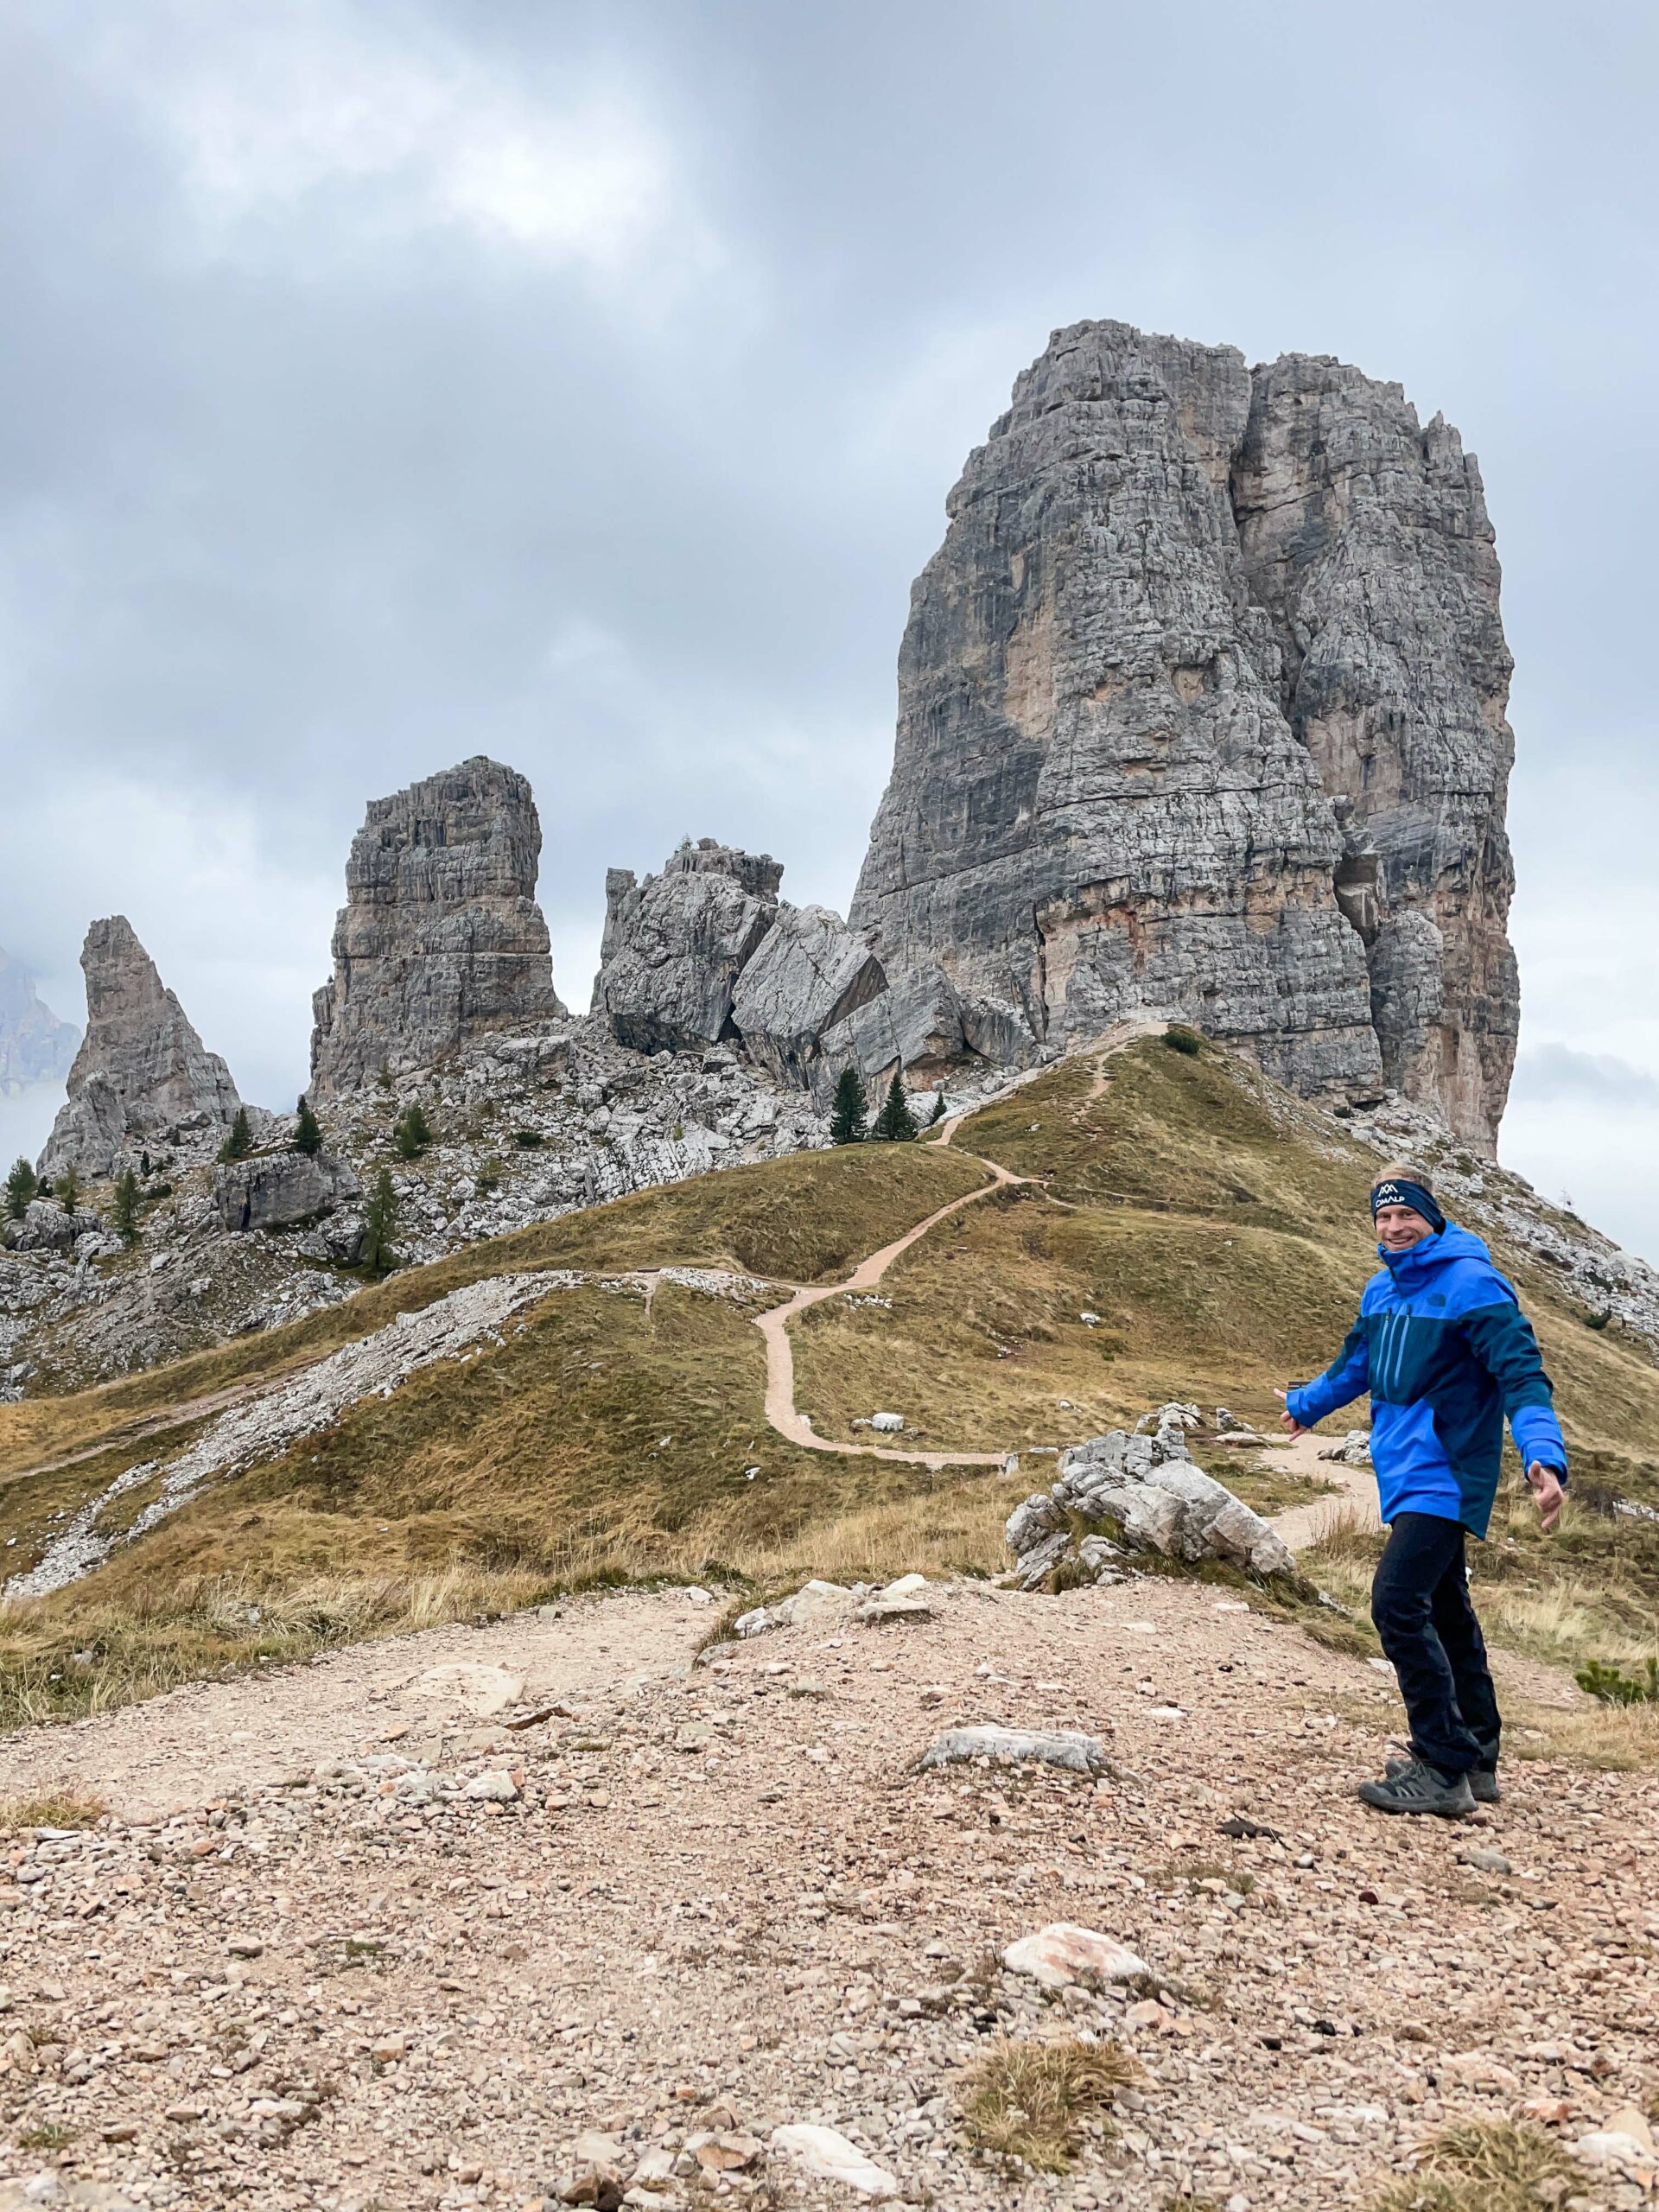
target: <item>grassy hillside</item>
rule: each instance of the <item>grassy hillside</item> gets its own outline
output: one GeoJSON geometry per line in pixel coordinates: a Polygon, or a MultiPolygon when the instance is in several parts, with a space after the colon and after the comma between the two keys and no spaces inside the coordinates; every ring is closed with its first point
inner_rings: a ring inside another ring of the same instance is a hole
{"type": "Polygon", "coordinates": [[[0,1406],[0,1479],[249,1381],[269,1381],[430,1303],[463,1284],[505,1272],[555,1268],[626,1269],[671,1264],[723,1266],[786,1282],[835,1281],[869,1249],[985,1179],[984,1171],[963,1156],[924,1147],[871,1147],[868,1152],[809,1153],[647,1191],[468,1248],[439,1262],[401,1271],[345,1303],[289,1325],[85,1392],[0,1406]]]}
{"type": "MultiPolygon", "coordinates": [[[[967,1122],[954,1151],[916,1145],[804,1155],[642,1193],[410,1270],[308,1321],[81,1395],[0,1408],[0,1554],[14,1573],[122,1468],[175,1452],[207,1418],[203,1398],[280,1376],[474,1280],[518,1270],[619,1271],[701,1262],[786,1283],[837,1281],[868,1253],[988,1179],[974,1153],[1038,1179],[968,1205],[914,1245],[872,1296],[828,1299],[796,1325],[797,1398],[822,1437],[853,1439],[855,1419],[892,1408],[924,1447],[990,1450],[1065,1445],[1177,1395],[1269,1421],[1274,1384],[1313,1373],[1334,1351],[1374,1258],[1363,1204],[1374,1160],[1325,1116],[1211,1048],[1184,1054],[1154,1038],[1103,1064],[1068,1062],[967,1122]],[[78,1452],[92,1454],[46,1473],[27,1469],[78,1452]]],[[[665,1284],[654,1295],[595,1285],[552,1293],[499,1343],[423,1370],[388,1397],[372,1396],[274,1462],[219,1482],[77,1586],[13,1607],[0,1623],[0,1718],[85,1710],[192,1674],[297,1655],[325,1641],[513,1604],[584,1580],[685,1574],[752,1587],[796,1575],[1000,1567],[1000,1523],[1033,1477],[944,1471],[806,1452],[764,1421],[764,1347],[752,1315],[782,1291],[731,1299],[665,1284]]],[[[1517,1517],[1499,1569],[1548,1601],[1550,1656],[1638,1656],[1658,1644],[1659,1531],[1611,1510],[1611,1497],[1659,1505],[1659,1370],[1503,1254],[1522,1280],[1554,1374],[1586,1500],[1548,1548],[1517,1517]]],[[[1541,1611],[1515,1633],[1542,1649],[1541,1611]]],[[[1363,1572],[1363,1544],[1344,1554],[1351,1583],[1363,1572]]],[[[118,1502],[128,1524],[155,1482],[118,1502]]]]}
{"type": "MultiPolygon", "coordinates": [[[[798,1396],[823,1434],[904,1388],[923,1439],[982,1446],[1071,1440],[1080,1431],[1062,1399],[1107,1421],[1172,1396],[1221,1403],[1266,1424],[1278,1414],[1274,1388],[1312,1376],[1332,1357],[1376,1262],[1366,1203],[1377,1159],[1325,1116],[1212,1047],[1191,1057],[1153,1039],[1105,1062],[1070,1061],[964,1123],[956,1142],[1040,1182],[968,1211],[908,1254],[882,1285],[892,1310],[835,1300],[814,1310],[798,1328],[798,1396]]],[[[1498,1243],[1498,1261],[1518,1282],[1536,1324],[1578,1465],[1659,1505],[1659,1371],[1642,1345],[1592,1327],[1547,1272],[1498,1243]]]]}

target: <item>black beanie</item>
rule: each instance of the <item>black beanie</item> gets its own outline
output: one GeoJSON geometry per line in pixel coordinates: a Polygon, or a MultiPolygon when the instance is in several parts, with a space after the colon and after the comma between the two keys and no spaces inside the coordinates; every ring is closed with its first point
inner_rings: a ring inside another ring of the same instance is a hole
{"type": "Polygon", "coordinates": [[[1385,1205],[1403,1205],[1413,1209],[1429,1223],[1432,1230],[1438,1235],[1446,1226],[1445,1216],[1431,1192],[1420,1183],[1402,1178],[1390,1178],[1375,1185],[1371,1194],[1371,1211],[1374,1222],[1378,1211],[1385,1205]]]}

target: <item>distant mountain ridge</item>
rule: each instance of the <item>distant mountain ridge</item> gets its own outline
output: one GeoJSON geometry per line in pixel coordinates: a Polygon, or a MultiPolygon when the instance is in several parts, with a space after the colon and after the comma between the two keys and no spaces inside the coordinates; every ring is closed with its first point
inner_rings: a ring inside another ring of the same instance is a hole
{"type": "Polygon", "coordinates": [[[39,997],[32,975],[15,958],[0,947],[0,1096],[12,1096],[37,1084],[61,1082],[67,1075],[81,1036],[74,1024],[60,1019],[39,997]]]}

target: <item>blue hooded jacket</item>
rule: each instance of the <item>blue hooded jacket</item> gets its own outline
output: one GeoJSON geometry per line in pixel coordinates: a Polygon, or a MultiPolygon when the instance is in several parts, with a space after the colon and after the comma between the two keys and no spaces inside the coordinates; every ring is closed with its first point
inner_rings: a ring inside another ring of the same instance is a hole
{"type": "Polygon", "coordinates": [[[1306,1428],[1369,1391],[1372,1401],[1371,1448],[1384,1522],[1404,1511],[1458,1520],[1479,1538],[1485,1535],[1497,1488],[1505,1415],[1523,1464],[1541,1463],[1567,1481],[1567,1454],[1536,1340],[1511,1284],[1497,1270],[1483,1240],[1450,1222],[1442,1231],[1396,1255],[1378,1249],[1384,1266],[1366,1285],[1358,1318],[1332,1367],[1314,1381],[1288,1392],[1287,1410],[1306,1428]]]}

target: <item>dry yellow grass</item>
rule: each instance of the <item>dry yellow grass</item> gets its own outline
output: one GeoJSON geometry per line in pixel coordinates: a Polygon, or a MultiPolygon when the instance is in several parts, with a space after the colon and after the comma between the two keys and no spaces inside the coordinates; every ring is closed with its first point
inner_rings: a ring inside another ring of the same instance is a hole
{"type": "Polygon", "coordinates": [[[441,1262],[401,1271],[345,1303],[269,1332],[242,1338],[170,1364],[71,1395],[35,1397],[0,1408],[0,1478],[97,1442],[117,1443],[142,1424],[180,1420],[182,1408],[256,1381],[266,1382],[436,1300],[461,1285],[502,1272],[566,1268],[610,1270],[672,1263],[715,1263],[790,1282],[834,1281],[870,1250],[985,1180],[985,1171],[963,1154],[925,1146],[873,1146],[800,1154],[757,1166],[740,1166],[647,1191],[498,1238],[481,1241],[441,1262]]]}
{"type": "Polygon", "coordinates": [[[1583,2181],[1583,2171],[1554,2140],[1535,2126],[1505,2120],[1460,2122],[1442,2129],[1425,2146],[1414,2174],[1397,2182],[1372,2200],[1367,2212],[1536,2212],[1539,2205],[1558,2202],[1567,2190],[1551,2185],[1583,2181]]]}
{"type": "Polygon", "coordinates": [[[37,1828],[72,1829],[92,1827],[105,1815],[108,1808],[102,1800],[58,1789],[33,1798],[0,1802],[0,1832],[10,1834],[37,1828]]]}
{"type": "MultiPolygon", "coordinates": [[[[676,1576],[746,1591],[817,1573],[844,1580],[1000,1568],[1007,1511],[1054,1467],[1035,1458],[1012,1480],[806,1452],[774,1433],[763,1417],[764,1347],[746,1306],[665,1286],[653,1303],[590,1287],[551,1297],[499,1345],[423,1371],[269,1465],[219,1483],[79,1584],[0,1615],[0,1720],[73,1716],[195,1676],[469,1613],[501,1611],[559,1588],[676,1576]]],[[[1089,1064],[1065,1064],[966,1126],[961,1140],[1026,1173],[1051,1168],[1060,1205],[1034,1190],[1000,1194],[950,1218],[893,1268],[874,1305],[825,1300],[796,1330],[798,1398],[822,1434],[849,1434],[855,1416],[896,1405],[918,1445],[988,1448],[1064,1443],[1190,1393],[1267,1421],[1274,1382],[1315,1369],[1338,1341],[1371,1256],[1359,1200],[1370,1161],[1332,1123],[1212,1050],[1189,1058],[1152,1042],[1112,1060],[1103,1088],[1089,1064]]],[[[0,1483],[0,1531],[9,1570],[29,1567],[70,1513],[140,1457],[165,1456],[183,1436],[107,1439],[121,1421],[200,1421],[203,1393],[270,1376],[474,1278],[512,1267],[619,1269],[677,1260],[719,1261],[775,1279],[832,1278],[944,1202],[983,1183],[975,1160],[931,1147],[882,1145],[732,1170],[569,1217],[408,1272],[314,1319],[81,1397],[0,1408],[0,1467],[102,1433],[106,1447],[77,1465],[0,1483]]],[[[1476,1571],[1496,1636],[1560,1663],[1638,1662],[1653,1643],[1659,1530],[1573,1506],[1552,1546],[1494,1547],[1476,1571]]],[[[1564,1411],[1605,1457],[1659,1429],[1659,1376],[1626,1346],[1556,1313],[1564,1411]],[[1623,1403],[1634,1410],[1616,1434],[1603,1414],[1623,1403]]],[[[1363,1615],[1375,1538],[1340,1536],[1318,1555],[1317,1578],[1363,1615]]],[[[1217,1458],[1219,1471],[1270,1510],[1284,1488],[1217,1458]]],[[[111,1513],[117,1531],[142,1503],[134,1491],[111,1513]]],[[[1623,1748],[1641,1738],[1641,1718],[1621,1723],[1623,1748]]]]}
{"type": "Polygon", "coordinates": [[[998,2037],[968,2073],[961,2100],[965,2133],[977,2149],[999,2156],[1016,2158],[1040,2172],[1062,2173],[1072,2164],[1085,2131],[1104,2135],[1116,2132],[1109,2108],[1117,2093],[1137,2080],[1140,2070],[1128,2053],[1114,2043],[1084,2044],[1075,2039],[1040,2043],[998,2037]]]}

